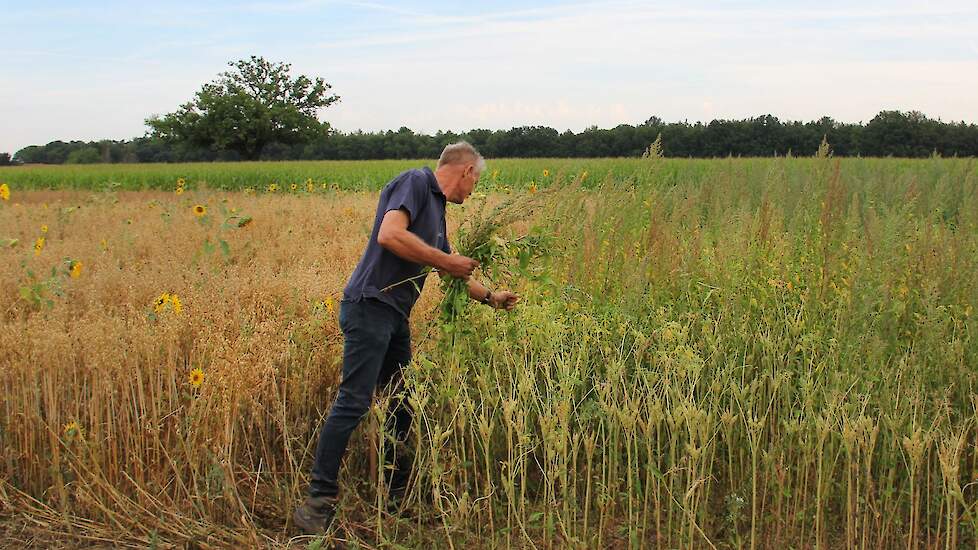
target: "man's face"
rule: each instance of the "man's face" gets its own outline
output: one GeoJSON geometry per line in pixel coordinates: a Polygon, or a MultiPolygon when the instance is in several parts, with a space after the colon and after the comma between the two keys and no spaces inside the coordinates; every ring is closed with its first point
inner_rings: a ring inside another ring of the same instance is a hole
{"type": "Polygon", "coordinates": [[[481,175],[474,164],[466,164],[460,175],[456,195],[451,202],[458,204],[462,204],[472,193],[481,175]]]}

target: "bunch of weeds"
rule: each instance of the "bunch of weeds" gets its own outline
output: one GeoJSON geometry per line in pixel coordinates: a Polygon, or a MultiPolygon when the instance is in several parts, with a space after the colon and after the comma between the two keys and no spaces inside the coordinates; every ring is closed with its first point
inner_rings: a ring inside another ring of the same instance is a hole
{"type": "MultiPolygon", "coordinates": [[[[518,258],[521,269],[525,270],[530,259],[543,254],[547,245],[547,239],[539,234],[527,234],[506,240],[499,235],[500,230],[515,223],[528,220],[548,205],[552,205],[559,196],[570,187],[571,183],[562,183],[559,177],[551,187],[525,194],[511,195],[487,211],[487,202],[484,196],[476,198],[472,210],[457,231],[457,242],[456,251],[460,254],[477,260],[483,273],[490,276],[497,272],[506,258],[518,258]]],[[[466,280],[454,277],[444,277],[443,282],[444,297],[441,306],[441,320],[451,324],[464,312],[469,300],[466,280]]]]}

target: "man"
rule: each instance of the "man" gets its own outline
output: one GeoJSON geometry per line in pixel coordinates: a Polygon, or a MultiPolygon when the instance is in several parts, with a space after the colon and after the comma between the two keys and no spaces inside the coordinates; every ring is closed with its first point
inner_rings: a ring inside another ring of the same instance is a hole
{"type": "MultiPolygon", "coordinates": [[[[469,143],[459,142],[445,147],[434,172],[427,168],[409,170],[394,178],[381,192],[371,236],[363,256],[348,282],[340,308],[339,323],[344,335],[342,378],[337,397],[321,429],[307,500],[293,513],[296,526],[308,534],[322,534],[329,528],[335,513],[340,465],[351,434],[369,409],[376,388],[399,388],[402,370],[411,360],[411,347],[408,317],[424,283],[423,270],[426,265],[437,269],[440,275],[466,279],[470,297],[495,308],[511,310],[520,297],[508,291],[491,291],[470,277],[478,264],[476,260],[452,253],[448,243],[445,218],[446,201],[460,205],[470,196],[485,166],[485,161],[469,143]]],[[[412,461],[390,444],[385,444],[385,459],[393,462],[389,476],[390,498],[395,503],[404,496],[412,461]]],[[[403,444],[409,432],[412,413],[402,399],[393,398],[388,417],[396,439],[403,444]]]]}

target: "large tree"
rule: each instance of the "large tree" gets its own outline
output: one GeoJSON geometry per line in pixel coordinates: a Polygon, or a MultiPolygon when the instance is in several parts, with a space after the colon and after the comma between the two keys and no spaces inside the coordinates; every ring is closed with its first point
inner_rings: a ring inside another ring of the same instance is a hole
{"type": "Polygon", "coordinates": [[[266,145],[276,143],[291,145],[305,143],[329,130],[328,124],[318,120],[317,111],[339,101],[339,96],[330,93],[331,86],[318,77],[313,80],[303,75],[291,77],[291,64],[270,62],[261,57],[253,56],[249,59],[229,63],[233,70],[219,74],[217,79],[203,86],[193,99],[174,112],[161,117],[157,115],[146,120],[154,135],[170,142],[197,147],[205,147],[218,152],[232,151],[247,159],[258,159],[266,145]]]}

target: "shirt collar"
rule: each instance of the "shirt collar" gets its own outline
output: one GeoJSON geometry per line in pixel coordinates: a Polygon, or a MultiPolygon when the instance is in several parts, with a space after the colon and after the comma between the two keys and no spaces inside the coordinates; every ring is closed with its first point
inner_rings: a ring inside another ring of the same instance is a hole
{"type": "Polygon", "coordinates": [[[425,165],[422,169],[428,177],[430,187],[432,191],[435,195],[445,196],[439,185],[435,176],[431,169],[425,165]]]}

